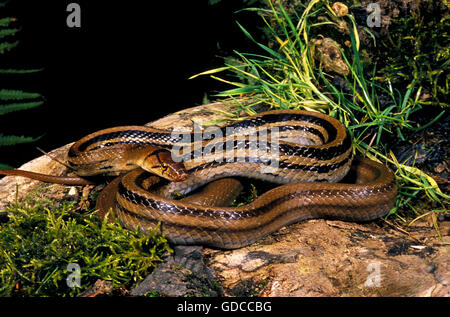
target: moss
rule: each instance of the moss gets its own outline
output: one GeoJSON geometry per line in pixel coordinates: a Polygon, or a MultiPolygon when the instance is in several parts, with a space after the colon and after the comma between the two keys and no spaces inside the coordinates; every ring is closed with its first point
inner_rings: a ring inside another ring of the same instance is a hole
{"type": "Polygon", "coordinates": [[[74,213],[75,202],[63,202],[56,206],[45,199],[31,197],[24,201],[15,204],[8,209],[9,218],[7,222],[0,224],[0,296],[71,296],[81,293],[98,279],[111,281],[114,287],[128,287],[144,278],[161,258],[165,254],[171,250],[164,236],[157,230],[151,231],[149,235],[123,228],[117,220],[111,223],[99,221],[94,211],[83,214],[74,213]],[[71,262],[80,266],[80,287],[69,287],[67,281],[75,274],[67,268],[71,262]]]}
{"type": "Polygon", "coordinates": [[[422,104],[430,104],[448,107],[449,84],[450,78],[449,72],[450,66],[449,60],[450,52],[450,36],[448,32],[450,25],[450,15],[445,1],[439,0],[431,1],[416,1],[414,6],[404,17],[394,18],[385,37],[380,38],[381,53],[379,59],[380,64],[378,76],[401,86],[409,83],[414,80],[417,86],[423,87],[424,95],[422,104]]]}
{"type": "Polygon", "coordinates": [[[148,297],[161,297],[161,294],[157,291],[151,291],[149,292],[148,292],[143,296],[148,297]]]}

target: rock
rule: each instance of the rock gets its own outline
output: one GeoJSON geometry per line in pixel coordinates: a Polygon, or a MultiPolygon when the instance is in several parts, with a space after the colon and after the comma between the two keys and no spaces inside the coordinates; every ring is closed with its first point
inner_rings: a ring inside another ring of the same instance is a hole
{"type": "Polygon", "coordinates": [[[436,233],[426,226],[416,226],[412,228],[415,236],[410,236],[385,226],[378,226],[382,221],[366,224],[347,223],[340,221],[312,220],[289,226],[253,245],[233,251],[209,251],[207,265],[214,269],[226,296],[248,296],[252,295],[285,297],[290,296],[300,297],[309,296],[450,296],[450,258],[447,244],[449,240],[449,228],[448,223],[443,243],[436,238],[436,233]]]}
{"type": "Polygon", "coordinates": [[[128,291],[124,287],[114,288],[113,283],[114,282],[98,279],[95,283],[88,287],[84,292],[80,293],[77,297],[94,297],[117,296],[126,296],[128,295],[128,291]]]}
{"type": "Polygon", "coordinates": [[[208,296],[206,297],[217,296],[221,293],[215,282],[215,277],[213,271],[205,266],[203,260],[202,247],[198,246],[175,246],[173,255],[169,256],[163,263],[159,264],[151,274],[141,283],[131,291],[131,296],[142,296],[146,294],[154,292],[155,295],[162,296],[208,296]]]}
{"type": "MultiPolygon", "coordinates": [[[[17,200],[21,200],[29,194],[33,190],[44,185],[42,182],[21,177],[7,176],[0,179],[0,210],[13,203],[17,200]]],[[[68,172],[65,166],[50,158],[51,157],[64,161],[68,150],[72,144],[69,144],[54,150],[48,153],[48,156],[44,155],[22,165],[19,169],[52,175],[64,175],[68,172]]],[[[65,192],[68,187],[61,185],[53,185],[45,191],[45,197],[53,197],[62,193],[65,192]]]]}
{"type": "Polygon", "coordinates": [[[101,280],[99,279],[85,291],[78,295],[78,297],[95,297],[103,295],[109,295],[112,293],[113,289],[113,283],[110,281],[101,280]]]}

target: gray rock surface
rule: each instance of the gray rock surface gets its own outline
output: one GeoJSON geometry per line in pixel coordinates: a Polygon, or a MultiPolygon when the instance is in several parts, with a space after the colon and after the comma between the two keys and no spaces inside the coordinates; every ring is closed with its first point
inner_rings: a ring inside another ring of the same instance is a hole
{"type": "Polygon", "coordinates": [[[205,266],[203,259],[203,248],[199,246],[175,246],[173,254],[167,257],[163,263],[159,264],[151,274],[141,283],[131,291],[130,295],[135,296],[142,296],[149,293],[154,295],[163,296],[191,296],[208,297],[221,295],[221,291],[215,281],[214,271],[205,266]]]}

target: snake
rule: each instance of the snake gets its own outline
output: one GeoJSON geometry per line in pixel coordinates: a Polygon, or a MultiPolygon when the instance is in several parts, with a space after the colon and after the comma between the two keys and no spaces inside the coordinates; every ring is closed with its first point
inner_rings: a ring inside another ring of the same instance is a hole
{"type": "MultiPolygon", "coordinates": [[[[43,175],[41,181],[68,184],[90,184],[94,175],[116,176],[100,193],[96,205],[100,216],[105,217],[111,210],[126,228],[148,232],[158,227],[172,244],[201,245],[223,249],[234,249],[250,245],[285,226],[307,219],[321,218],[360,222],[370,221],[385,216],[395,204],[397,192],[395,176],[390,168],[385,165],[366,158],[356,157],[353,152],[352,140],[347,128],[339,120],[321,113],[302,110],[271,110],[247,117],[220,127],[200,130],[165,130],[142,126],[123,126],[100,130],[84,137],[73,144],[67,154],[67,164],[76,173],[75,177],[43,175]],[[229,203],[235,199],[242,186],[236,177],[254,178],[274,183],[275,187],[265,192],[248,204],[229,207],[229,203]]],[[[0,173],[39,179],[40,174],[12,169],[0,173]]]]}

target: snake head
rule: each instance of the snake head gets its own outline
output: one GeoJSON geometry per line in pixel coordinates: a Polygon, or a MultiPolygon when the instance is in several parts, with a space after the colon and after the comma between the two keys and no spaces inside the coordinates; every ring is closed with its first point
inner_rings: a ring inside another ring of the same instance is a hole
{"type": "Polygon", "coordinates": [[[182,181],[186,179],[188,175],[185,168],[184,164],[181,162],[176,162],[172,159],[170,151],[158,148],[147,155],[142,164],[141,167],[145,170],[168,180],[177,182],[182,181]]]}

